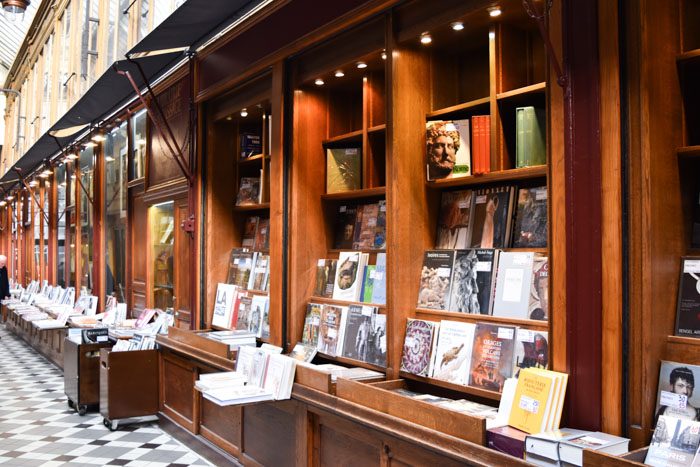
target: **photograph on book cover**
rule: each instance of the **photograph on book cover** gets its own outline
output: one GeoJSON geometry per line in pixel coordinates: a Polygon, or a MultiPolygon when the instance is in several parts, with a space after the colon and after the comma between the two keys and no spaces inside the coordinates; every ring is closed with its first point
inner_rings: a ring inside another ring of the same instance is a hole
{"type": "Polygon", "coordinates": [[[682,419],[700,421],[700,397],[694,393],[694,389],[696,378],[700,378],[700,366],[666,361],[661,361],[655,420],[664,415],[682,419]]]}

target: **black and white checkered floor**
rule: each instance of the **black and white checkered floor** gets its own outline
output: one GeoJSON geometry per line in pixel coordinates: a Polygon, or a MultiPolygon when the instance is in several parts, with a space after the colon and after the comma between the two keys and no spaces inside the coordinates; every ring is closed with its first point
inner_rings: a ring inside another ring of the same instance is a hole
{"type": "Polygon", "coordinates": [[[164,467],[212,465],[182,444],[165,433],[155,424],[127,425],[114,432],[109,431],[103,424],[103,418],[97,413],[89,413],[82,417],[68,407],[64,389],[62,372],[0,325],[0,464],[14,466],[133,466],[164,467]]]}

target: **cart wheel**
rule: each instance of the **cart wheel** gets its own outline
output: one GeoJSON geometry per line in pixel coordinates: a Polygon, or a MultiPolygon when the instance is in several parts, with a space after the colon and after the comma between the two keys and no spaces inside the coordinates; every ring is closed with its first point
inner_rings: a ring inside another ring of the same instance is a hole
{"type": "Polygon", "coordinates": [[[75,406],[72,400],[70,399],[68,399],[67,402],[68,407],[72,409],[76,407],[75,406]]]}
{"type": "Polygon", "coordinates": [[[106,418],[103,418],[103,424],[105,427],[109,427],[111,425],[110,421],[106,418]]]}
{"type": "Polygon", "coordinates": [[[115,420],[111,422],[108,427],[110,431],[116,431],[118,426],[118,421],[115,420]]]}
{"type": "Polygon", "coordinates": [[[80,416],[84,416],[87,412],[87,406],[83,405],[82,405],[78,407],[78,413],[80,416]]]}

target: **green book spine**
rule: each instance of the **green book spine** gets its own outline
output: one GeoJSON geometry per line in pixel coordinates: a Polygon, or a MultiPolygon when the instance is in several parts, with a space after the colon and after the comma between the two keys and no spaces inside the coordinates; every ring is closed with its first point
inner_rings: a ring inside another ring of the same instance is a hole
{"type": "Polygon", "coordinates": [[[546,164],[546,155],[545,132],[546,124],[545,113],[543,109],[537,109],[531,108],[533,111],[529,111],[527,116],[531,121],[529,125],[532,129],[530,143],[531,141],[530,161],[530,165],[534,166],[546,164]]]}
{"type": "Polygon", "coordinates": [[[516,108],[516,168],[542,165],[546,164],[545,127],[546,123],[544,110],[530,106],[524,107],[516,108]]]}
{"type": "Polygon", "coordinates": [[[525,128],[525,108],[516,108],[516,168],[526,167],[525,128]]]}
{"type": "Polygon", "coordinates": [[[362,302],[367,303],[371,303],[372,299],[374,280],[374,273],[376,266],[374,265],[367,265],[365,269],[364,285],[363,286],[362,302]]]}

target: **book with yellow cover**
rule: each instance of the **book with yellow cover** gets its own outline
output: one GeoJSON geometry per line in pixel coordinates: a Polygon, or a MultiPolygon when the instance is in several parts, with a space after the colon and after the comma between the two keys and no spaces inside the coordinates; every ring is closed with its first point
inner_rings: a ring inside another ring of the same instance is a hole
{"type": "Polygon", "coordinates": [[[552,394],[552,400],[547,412],[547,417],[546,430],[555,430],[559,428],[567,382],[568,382],[568,374],[555,372],[533,367],[533,371],[541,375],[541,376],[551,378],[554,384],[552,394]]]}
{"type": "Polygon", "coordinates": [[[547,431],[548,417],[555,387],[555,379],[530,368],[526,368],[520,372],[508,423],[511,426],[531,434],[547,431]]]}

